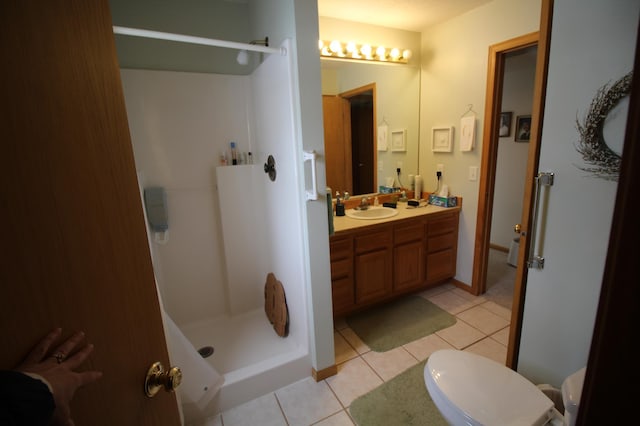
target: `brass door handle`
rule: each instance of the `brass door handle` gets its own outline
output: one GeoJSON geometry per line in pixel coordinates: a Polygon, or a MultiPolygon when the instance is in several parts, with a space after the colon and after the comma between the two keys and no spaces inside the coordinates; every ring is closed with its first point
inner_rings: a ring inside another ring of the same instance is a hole
{"type": "Polygon", "coordinates": [[[514,227],[514,232],[516,233],[520,233],[521,231],[521,224],[516,224],[514,227]]]}
{"type": "Polygon", "coordinates": [[[169,392],[173,391],[180,385],[182,378],[181,370],[177,367],[173,367],[166,371],[160,362],[155,362],[149,369],[146,376],[144,384],[145,395],[150,398],[155,396],[159,391],[162,388],[169,392]]]}

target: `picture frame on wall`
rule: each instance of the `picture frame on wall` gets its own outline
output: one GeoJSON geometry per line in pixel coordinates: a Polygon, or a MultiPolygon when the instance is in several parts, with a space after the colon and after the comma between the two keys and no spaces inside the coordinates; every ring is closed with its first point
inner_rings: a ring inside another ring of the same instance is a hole
{"type": "Polygon", "coordinates": [[[391,150],[394,152],[402,152],[406,151],[406,129],[399,130],[393,130],[391,133],[391,150]]]}
{"type": "Polygon", "coordinates": [[[452,152],[452,143],[453,127],[433,127],[432,130],[432,152],[452,152]]]}
{"type": "Polygon", "coordinates": [[[503,112],[500,114],[499,137],[509,137],[511,134],[512,112],[503,112]]]}
{"type": "Polygon", "coordinates": [[[522,115],[516,117],[515,136],[515,142],[529,142],[530,138],[531,124],[531,115],[522,115]]]}

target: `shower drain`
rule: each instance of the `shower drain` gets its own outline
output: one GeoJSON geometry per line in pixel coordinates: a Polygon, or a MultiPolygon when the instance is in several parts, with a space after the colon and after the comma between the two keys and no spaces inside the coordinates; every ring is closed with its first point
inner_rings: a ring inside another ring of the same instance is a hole
{"type": "Polygon", "coordinates": [[[199,349],[198,348],[198,353],[204,358],[206,358],[210,356],[214,353],[214,348],[211,346],[206,346],[199,349]]]}

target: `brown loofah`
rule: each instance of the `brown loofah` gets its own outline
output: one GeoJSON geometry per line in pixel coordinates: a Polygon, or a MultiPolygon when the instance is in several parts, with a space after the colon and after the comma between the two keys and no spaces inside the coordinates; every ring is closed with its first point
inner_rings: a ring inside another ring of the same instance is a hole
{"type": "Polygon", "coordinates": [[[268,273],[264,291],[265,295],[265,309],[266,315],[272,325],[275,319],[275,301],[276,285],[277,281],[273,273],[268,273]]]}

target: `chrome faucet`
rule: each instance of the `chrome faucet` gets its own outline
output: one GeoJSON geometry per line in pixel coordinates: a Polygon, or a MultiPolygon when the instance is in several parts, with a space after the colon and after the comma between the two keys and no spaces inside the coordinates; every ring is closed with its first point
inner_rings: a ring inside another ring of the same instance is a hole
{"type": "Polygon", "coordinates": [[[368,209],[369,205],[369,202],[367,197],[362,197],[361,200],[359,207],[360,210],[364,210],[368,209]]]}

